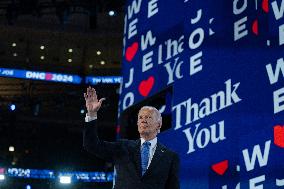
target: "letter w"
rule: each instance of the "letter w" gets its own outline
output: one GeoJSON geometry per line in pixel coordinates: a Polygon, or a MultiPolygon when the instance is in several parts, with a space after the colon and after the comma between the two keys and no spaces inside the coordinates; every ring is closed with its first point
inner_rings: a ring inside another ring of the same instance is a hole
{"type": "Polygon", "coordinates": [[[283,58],[281,58],[277,60],[277,63],[276,68],[274,73],[273,74],[272,66],[271,64],[267,64],[266,67],[267,72],[270,82],[270,84],[273,84],[277,82],[279,78],[280,71],[281,71],[283,78],[284,76],[284,63],[283,58]]]}
{"type": "Polygon", "coordinates": [[[151,47],[152,46],[155,44],[156,38],[157,37],[153,37],[152,34],[151,30],[149,30],[146,35],[146,38],[143,34],[141,40],[141,47],[142,51],[146,49],[147,49],[149,43],[151,47]]]}
{"type": "Polygon", "coordinates": [[[131,5],[128,6],[128,19],[131,19],[134,12],[136,14],[140,11],[141,3],[142,0],[138,0],[138,4],[136,0],[133,0],[131,5]]]}
{"type": "Polygon", "coordinates": [[[284,9],[284,0],[282,0],[280,8],[278,7],[277,2],[277,1],[272,2],[272,7],[275,17],[276,21],[277,20],[283,17],[284,9]]]}
{"type": "Polygon", "coordinates": [[[267,164],[269,152],[270,148],[271,140],[267,141],[265,143],[264,155],[263,156],[259,145],[255,145],[253,149],[252,156],[250,159],[248,149],[245,149],[241,152],[243,152],[244,161],[245,161],[246,170],[249,171],[253,170],[255,166],[256,159],[256,157],[261,168],[262,167],[267,165],[267,164]]]}

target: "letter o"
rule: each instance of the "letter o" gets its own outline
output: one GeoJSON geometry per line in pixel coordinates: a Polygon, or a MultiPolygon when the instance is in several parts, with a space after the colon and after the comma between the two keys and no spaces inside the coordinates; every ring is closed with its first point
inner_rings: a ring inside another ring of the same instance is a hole
{"type": "Polygon", "coordinates": [[[204,40],[204,30],[201,28],[197,28],[197,29],[193,31],[190,35],[188,42],[190,50],[191,49],[195,49],[199,47],[202,43],[204,40]],[[198,39],[195,43],[194,41],[195,37],[198,37],[198,39]]]}
{"type": "Polygon", "coordinates": [[[123,99],[123,110],[124,110],[130,106],[133,105],[134,101],[134,94],[131,92],[130,92],[126,94],[123,99]]]}

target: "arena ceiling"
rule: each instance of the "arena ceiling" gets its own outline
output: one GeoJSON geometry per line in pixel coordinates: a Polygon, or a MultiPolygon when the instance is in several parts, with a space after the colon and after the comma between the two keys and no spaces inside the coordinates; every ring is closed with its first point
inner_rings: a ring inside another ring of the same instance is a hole
{"type": "MultiPolygon", "coordinates": [[[[120,0],[66,0],[62,1],[54,0],[5,0],[0,2],[0,67],[72,74],[77,74],[83,77],[87,75],[99,76],[114,75],[120,75],[122,56],[123,19],[124,11],[124,1],[120,0]],[[114,17],[109,15],[110,9],[115,11],[114,17]]],[[[85,84],[77,85],[0,77],[0,166],[11,166],[37,168],[46,168],[71,167],[83,170],[106,169],[105,164],[109,169],[109,165],[85,153],[82,149],[82,124],[85,117],[83,93],[87,87],[85,84]],[[11,145],[15,146],[16,152],[12,153],[7,150],[11,145]],[[10,110],[11,103],[16,105],[15,111],[10,110]]],[[[118,92],[119,84],[109,85],[100,84],[95,86],[100,96],[107,98],[100,113],[101,135],[103,139],[114,140],[116,136],[118,92]]]]}

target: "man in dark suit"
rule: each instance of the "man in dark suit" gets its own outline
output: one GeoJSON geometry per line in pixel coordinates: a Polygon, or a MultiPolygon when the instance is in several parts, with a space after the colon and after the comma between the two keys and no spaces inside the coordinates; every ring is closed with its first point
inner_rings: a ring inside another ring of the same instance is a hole
{"type": "Polygon", "coordinates": [[[85,125],[83,135],[83,145],[86,150],[95,155],[108,161],[112,161],[115,165],[117,175],[114,189],[179,189],[179,178],[178,174],[179,170],[179,159],[177,154],[167,148],[157,141],[157,135],[160,131],[162,124],[162,118],[160,113],[156,108],[148,106],[142,107],[139,112],[137,124],[139,133],[141,138],[135,141],[131,140],[122,140],[115,142],[107,142],[99,139],[97,133],[97,113],[100,108],[104,98],[98,100],[96,92],[94,88],[89,87],[84,95],[86,103],[86,107],[88,112],[85,119],[85,125]]]}

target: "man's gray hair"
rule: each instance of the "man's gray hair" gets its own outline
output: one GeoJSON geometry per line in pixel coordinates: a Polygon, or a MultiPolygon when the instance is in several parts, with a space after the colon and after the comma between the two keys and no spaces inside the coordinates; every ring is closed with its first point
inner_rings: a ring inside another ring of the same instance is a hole
{"type": "Polygon", "coordinates": [[[152,106],[143,106],[139,111],[139,112],[146,109],[153,111],[155,114],[158,122],[161,127],[162,125],[162,117],[160,112],[159,111],[159,110],[152,106]]]}

